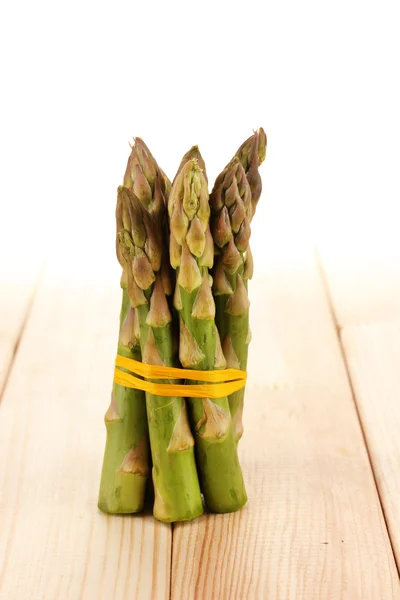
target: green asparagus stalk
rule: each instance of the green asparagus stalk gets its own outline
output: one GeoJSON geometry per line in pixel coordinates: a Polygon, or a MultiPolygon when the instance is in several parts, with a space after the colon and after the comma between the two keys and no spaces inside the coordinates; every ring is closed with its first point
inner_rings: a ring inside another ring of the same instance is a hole
{"type": "MultiPolygon", "coordinates": [[[[212,231],[214,243],[219,252],[213,272],[213,290],[216,306],[216,321],[228,367],[246,370],[247,366],[248,345],[250,341],[249,318],[249,301],[247,293],[247,278],[252,275],[245,269],[246,253],[249,252],[248,245],[250,234],[250,223],[252,212],[251,193],[245,172],[238,158],[236,156],[218,178],[210,197],[210,202],[212,213],[212,231]]],[[[243,429],[242,420],[244,393],[244,388],[228,396],[236,442],[242,437],[243,429]]]]}
{"type": "MultiPolygon", "coordinates": [[[[119,188],[119,201],[123,207],[123,211],[129,215],[129,226],[120,233],[125,245],[124,253],[132,263],[132,275],[137,297],[135,304],[138,310],[142,361],[148,364],[178,366],[178,360],[175,331],[167,299],[172,290],[170,264],[163,259],[166,249],[163,243],[166,221],[166,208],[163,195],[169,192],[166,187],[162,192],[161,177],[154,160],[155,178],[148,177],[149,172],[136,166],[131,181],[131,187],[138,192],[139,198],[127,188],[119,188]],[[142,175],[141,185],[136,184],[142,175]]],[[[194,455],[194,441],[188,422],[185,399],[176,397],[165,397],[146,393],[146,401],[153,466],[153,479],[155,494],[154,515],[157,519],[167,522],[193,519],[203,513],[203,509],[194,455]]],[[[140,162],[141,155],[153,160],[147,148],[145,155],[141,140],[135,140],[125,179],[128,183],[132,169],[131,165],[140,162]]]]}
{"type": "MultiPolygon", "coordinates": [[[[260,196],[262,186],[258,167],[265,158],[266,138],[264,131],[260,129],[240,147],[234,158],[217,178],[210,199],[212,214],[212,232],[215,246],[218,252],[213,273],[213,292],[216,304],[216,321],[228,367],[247,370],[248,349],[251,338],[249,319],[248,279],[251,279],[253,272],[253,261],[249,242],[251,230],[250,224],[260,196]]],[[[229,395],[229,402],[236,442],[240,439],[243,433],[243,409],[245,388],[229,395]]]]}
{"type": "MultiPolygon", "coordinates": [[[[151,440],[152,454],[158,456],[164,452],[172,453],[175,444],[181,445],[182,456],[169,458],[170,468],[175,470],[175,478],[159,476],[159,488],[155,495],[155,514],[165,515],[162,520],[174,521],[191,519],[203,512],[193,450],[190,445],[194,443],[187,421],[186,402],[181,398],[171,398],[168,410],[162,409],[163,415],[159,415],[159,404],[164,407],[168,399],[147,394],[147,408],[151,440]],[[164,416],[168,423],[175,423],[176,426],[172,434],[175,441],[167,447],[164,443],[170,432],[163,432],[160,436],[158,429],[163,427],[161,417],[164,416]],[[174,494],[179,495],[177,491],[169,492],[170,485],[181,487],[180,501],[174,500],[174,494]],[[162,507],[169,499],[174,505],[174,509],[169,505],[166,510],[162,507]],[[187,457],[184,451],[187,444],[187,457]],[[154,411],[153,420],[150,418],[154,411]]],[[[156,281],[153,285],[152,292],[148,289],[146,293],[147,298],[153,293],[155,307],[152,313],[152,305],[150,297],[150,314],[157,316],[157,310],[164,314],[165,304],[161,292],[160,279],[166,296],[170,296],[173,291],[172,271],[168,256],[169,237],[166,204],[172,185],[141,138],[135,138],[125,175],[124,182],[132,191],[136,190],[136,195],[147,215],[143,218],[152,223],[152,233],[145,248],[149,258],[153,257],[156,281]],[[157,257],[161,254],[161,268],[157,271],[159,264],[157,257]],[[148,242],[153,238],[153,244],[148,242]]],[[[152,327],[155,339],[165,364],[176,367],[179,363],[176,329],[176,322],[166,324],[165,328],[152,327]]],[[[142,340],[148,339],[148,306],[140,307],[142,340]]],[[[153,480],[156,474],[156,467],[153,471],[153,480]]]]}
{"type": "MultiPolygon", "coordinates": [[[[149,447],[147,417],[144,392],[113,384],[110,406],[105,415],[105,421],[107,432],[107,437],[102,470],[98,504],[99,509],[106,513],[134,513],[142,511],[145,500],[146,483],[149,469],[149,447]]],[[[141,361],[139,341],[139,325],[137,311],[131,305],[126,283],[127,277],[123,275],[121,282],[123,289],[122,305],[120,315],[120,328],[118,344],[118,354],[141,361]]],[[[122,262],[119,246],[117,239],[117,254],[122,262]]]]}
{"type": "MultiPolygon", "coordinates": [[[[213,266],[214,247],[209,225],[210,209],[206,178],[196,159],[190,159],[181,169],[173,184],[169,198],[168,208],[170,219],[170,258],[172,267],[177,271],[174,305],[179,314],[180,327],[179,350],[180,362],[184,368],[205,370],[222,369],[226,366],[215,321],[215,307],[208,270],[213,266]]],[[[208,509],[213,512],[222,513],[238,510],[246,503],[247,499],[233,431],[228,399],[224,397],[220,399],[188,399],[189,413],[196,440],[195,444],[197,461],[202,489],[208,509]]]]}

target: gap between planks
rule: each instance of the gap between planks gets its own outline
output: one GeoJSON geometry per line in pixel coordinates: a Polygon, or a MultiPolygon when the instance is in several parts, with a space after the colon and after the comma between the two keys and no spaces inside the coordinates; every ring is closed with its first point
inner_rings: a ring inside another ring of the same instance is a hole
{"type": "Polygon", "coordinates": [[[347,268],[343,268],[343,256],[335,256],[332,248],[323,244],[321,261],[337,319],[341,322],[340,335],[355,393],[356,400],[387,525],[398,568],[400,569],[400,510],[398,501],[400,494],[400,473],[398,468],[400,448],[398,438],[400,416],[398,399],[400,395],[400,258],[399,247],[379,244],[376,248],[370,243],[358,248],[355,254],[348,247],[347,268]]]}
{"type": "MultiPolygon", "coordinates": [[[[315,250],[316,260],[320,273],[333,323],[334,323],[341,354],[345,368],[347,378],[364,441],[375,483],[381,507],[393,554],[396,556],[394,541],[390,533],[390,528],[387,516],[386,505],[382,498],[382,488],[379,482],[379,477],[377,474],[376,464],[373,458],[375,453],[373,448],[369,442],[370,438],[361,414],[360,405],[353,381],[352,370],[350,369],[348,357],[343,340],[343,336],[347,330],[348,326],[342,327],[340,326],[334,304],[327,276],[320,253],[317,247],[315,250]]],[[[396,566],[399,575],[400,575],[398,559],[399,557],[397,552],[396,566]]],[[[374,365],[371,365],[372,370],[374,365]]]]}
{"type": "Polygon", "coordinates": [[[338,325],[340,330],[346,326],[374,322],[390,322],[400,318],[400,244],[394,243],[390,235],[387,241],[379,237],[374,240],[351,239],[341,238],[339,244],[328,239],[319,241],[317,250],[320,262],[326,275],[338,325]]]}
{"type": "Polygon", "coordinates": [[[2,399],[15,359],[22,336],[30,315],[36,294],[44,268],[44,260],[36,265],[28,272],[21,273],[20,278],[23,282],[16,283],[11,281],[9,277],[4,273],[0,272],[0,286],[4,288],[1,298],[3,304],[0,309],[0,404],[2,399]]]}

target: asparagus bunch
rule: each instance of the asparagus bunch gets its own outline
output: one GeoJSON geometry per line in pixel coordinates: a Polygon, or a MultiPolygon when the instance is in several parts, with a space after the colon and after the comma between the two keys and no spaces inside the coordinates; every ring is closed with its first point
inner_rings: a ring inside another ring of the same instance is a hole
{"type": "MultiPolygon", "coordinates": [[[[170,254],[171,266],[178,271],[173,305],[179,314],[179,356],[182,367],[199,370],[224,369],[226,365],[215,320],[215,305],[211,289],[211,278],[207,270],[213,266],[214,247],[209,225],[210,209],[206,178],[196,159],[190,159],[182,167],[172,186],[168,206],[170,221],[170,254]]],[[[228,401],[226,397],[215,400],[208,399],[188,399],[191,424],[196,436],[195,447],[201,486],[208,509],[219,513],[236,511],[246,503],[247,498],[237,452],[228,401]]]]}
{"type": "MultiPolygon", "coordinates": [[[[118,190],[116,217],[117,225],[117,256],[123,270],[121,280],[123,292],[118,347],[118,354],[150,364],[201,370],[223,369],[230,367],[246,370],[250,337],[247,281],[252,276],[253,264],[249,243],[251,220],[261,193],[261,181],[258,169],[265,156],[267,138],[261,128],[244,143],[216,181],[210,199],[204,159],[195,145],[184,155],[172,185],[142,140],[135,138],[122,185],[118,190]]],[[[167,397],[143,392],[114,384],[110,407],[106,414],[107,437],[99,496],[99,508],[105,512],[118,513],[142,511],[152,458],[152,478],[154,486],[154,517],[167,522],[193,519],[203,512],[200,487],[209,511],[222,513],[238,510],[246,503],[247,497],[237,453],[237,442],[242,434],[243,390],[221,399],[167,397]]]]}
{"type": "MultiPolygon", "coordinates": [[[[129,223],[119,223],[119,235],[124,241],[124,253],[132,262],[132,283],[135,287],[135,304],[139,319],[139,336],[143,363],[179,367],[176,339],[173,320],[167,299],[173,289],[171,268],[168,261],[166,232],[167,220],[165,197],[168,193],[165,178],[148,149],[140,139],[136,139],[128,163],[124,181],[130,185],[131,190],[125,187],[119,188],[118,201],[122,207],[122,213],[129,215],[129,223]]],[[[167,398],[146,392],[146,401],[153,467],[152,473],[155,494],[154,515],[160,520],[168,522],[192,519],[202,514],[203,509],[194,455],[194,440],[189,427],[185,400],[177,397],[167,398]]]]}
{"type": "MultiPolygon", "coordinates": [[[[212,214],[212,230],[214,242],[218,253],[214,270],[213,292],[216,303],[216,321],[221,338],[223,351],[229,368],[247,369],[248,349],[251,338],[249,323],[248,279],[253,276],[253,259],[249,243],[251,231],[250,226],[261,192],[262,186],[258,167],[265,158],[266,150],[266,138],[264,130],[260,129],[241,146],[232,160],[217,178],[210,199],[212,214]]],[[[229,401],[236,441],[240,439],[243,433],[242,418],[245,388],[230,395],[229,401]]]]}

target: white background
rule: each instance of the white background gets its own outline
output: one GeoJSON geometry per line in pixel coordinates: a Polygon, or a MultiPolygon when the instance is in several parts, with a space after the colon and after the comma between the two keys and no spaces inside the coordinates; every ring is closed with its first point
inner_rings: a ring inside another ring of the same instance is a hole
{"type": "Polygon", "coordinates": [[[313,238],[328,236],[338,244],[345,233],[357,244],[362,237],[398,250],[400,182],[399,4],[393,1],[347,1],[199,2],[73,2],[19,2],[3,1],[0,10],[1,80],[0,104],[1,238],[7,249],[0,261],[40,253],[59,252],[68,259],[96,262],[103,256],[113,257],[115,189],[121,181],[129,151],[128,141],[135,135],[142,136],[160,164],[172,178],[183,154],[193,143],[198,143],[208,166],[211,183],[252,129],[263,125],[268,135],[268,157],[263,167],[264,193],[253,229],[253,244],[261,262],[263,230],[271,223],[276,235],[287,237],[287,250],[295,252],[296,233],[313,238]]]}

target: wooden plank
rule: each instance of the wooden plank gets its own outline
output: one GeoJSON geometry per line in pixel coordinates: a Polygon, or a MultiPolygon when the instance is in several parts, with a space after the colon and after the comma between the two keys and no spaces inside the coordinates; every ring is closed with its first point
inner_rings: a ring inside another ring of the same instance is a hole
{"type": "Polygon", "coordinates": [[[398,468],[398,458],[400,447],[398,438],[400,381],[400,264],[399,249],[380,240],[380,244],[365,244],[360,248],[351,250],[347,245],[347,269],[341,253],[334,253],[333,248],[323,244],[321,254],[323,268],[335,315],[341,327],[341,339],[353,386],[358,409],[390,535],[398,566],[400,567],[400,476],[398,468]]]}
{"type": "Polygon", "coordinates": [[[222,599],[324,600],[329,599],[368,600],[400,598],[399,580],[379,500],[332,320],[312,253],[302,261],[297,255],[297,268],[266,257],[284,256],[284,250],[274,240],[263,252],[265,276],[253,282],[251,289],[253,334],[245,420],[245,432],[240,449],[250,499],[247,507],[237,514],[206,516],[192,523],[175,525],[173,533],[172,600],[205,598],[222,599]]]}
{"type": "Polygon", "coordinates": [[[29,312],[29,308],[33,297],[35,288],[41,269],[40,261],[27,260],[22,263],[2,264],[0,271],[0,397],[4,388],[24,325],[29,312]]]}
{"type": "Polygon", "coordinates": [[[384,321],[400,318],[400,245],[391,243],[393,238],[389,236],[389,240],[383,240],[380,236],[377,240],[347,239],[341,239],[339,243],[326,240],[318,244],[319,259],[328,282],[329,291],[335,310],[335,314],[339,328],[352,324],[366,323],[379,320],[384,321]]]}
{"type": "Polygon", "coordinates": [[[105,436],[103,415],[108,403],[116,339],[117,320],[120,299],[118,285],[108,285],[95,280],[89,270],[83,279],[76,271],[69,274],[49,267],[39,290],[0,409],[0,598],[9,600],[118,599],[164,599],[169,597],[169,580],[171,555],[171,527],[155,521],[152,516],[112,517],[101,514],[97,508],[97,497],[105,436]]]}
{"type": "Polygon", "coordinates": [[[397,562],[400,569],[400,475],[399,466],[400,444],[399,438],[400,420],[400,320],[382,323],[372,323],[356,326],[345,327],[342,332],[342,340],[357,401],[359,412],[370,454],[372,464],[397,562]]]}

